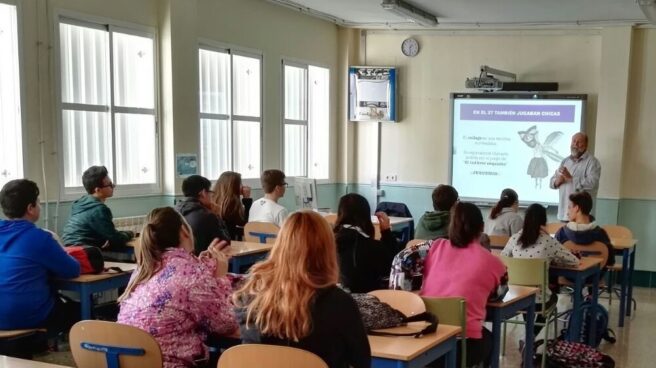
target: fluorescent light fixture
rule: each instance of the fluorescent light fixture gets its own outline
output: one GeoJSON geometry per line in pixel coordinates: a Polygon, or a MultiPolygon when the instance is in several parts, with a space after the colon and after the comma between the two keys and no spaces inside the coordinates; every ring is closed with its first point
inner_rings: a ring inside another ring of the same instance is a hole
{"type": "Polygon", "coordinates": [[[636,1],[645,15],[648,20],[652,23],[656,23],[656,0],[638,0],[636,1]]]}
{"type": "Polygon", "coordinates": [[[412,22],[425,27],[432,27],[437,25],[438,21],[436,16],[401,0],[383,0],[381,7],[386,10],[396,14],[412,22]]]}

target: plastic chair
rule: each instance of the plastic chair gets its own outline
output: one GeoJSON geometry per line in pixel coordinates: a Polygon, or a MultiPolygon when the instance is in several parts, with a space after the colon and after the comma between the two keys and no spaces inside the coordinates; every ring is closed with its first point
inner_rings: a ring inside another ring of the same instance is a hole
{"type": "Polygon", "coordinates": [[[437,316],[440,323],[451,325],[460,326],[462,331],[460,335],[461,347],[461,368],[467,368],[466,339],[466,300],[461,297],[422,297],[426,310],[437,316]]]}
{"type": "Polygon", "coordinates": [[[415,245],[427,242],[429,240],[419,239],[413,239],[409,241],[408,242],[405,247],[405,248],[409,248],[415,245]]]}
{"type": "Polygon", "coordinates": [[[150,334],[138,328],[113,322],[92,320],[86,320],[76,323],[71,329],[69,338],[72,355],[78,368],[119,368],[163,367],[162,353],[158,343],[150,334]]]}
{"type": "Polygon", "coordinates": [[[280,368],[296,367],[313,368],[328,368],[328,365],[318,356],[308,351],[286,346],[257,344],[242,344],[230,348],[221,354],[217,367],[220,368],[250,368],[255,367],[280,368]]]}
{"type": "Polygon", "coordinates": [[[324,219],[331,225],[332,228],[335,224],[337,219],[337,214],[332,213],[325,216],[324,215],[324,219]]]}
{"type": "Polygon", "coordinates": [[[571,251],[576,251],[580,252],[582,256],[591,256],[602,259],[602,267],[607,264],[608,259],[609,255],[607,245],[599,241],[596,241],[586,245],[580,244],[575,243],[571,241],[566,241],[563,245],[571,251]]]}
{"type": "Polygon", "coordinates": [[[244,239],[246,242],[267,243],[275,244],[275,239],[280,229],[275,224],[263,222],[248,222],[244,227],[244,239]]]}
{"type": "Polygon", "coordinates": [[[558,232],[558,230],[566,224],[562,222],[556,222],[554,223],[548,223],[546,226],[546,230],[548,233],[553,235],[554,234],[558,232]]]}
{"type": "Polygon", "coordinates": [[[375,290],[367,293],[376,297],[381,301],[388,304],[393,308],[401,312],[408,317],[420,314],[426,311],[426,307],[421,297],[417,294],[408,291],[400,290],[395,290],[383,289],[381,290],[375,290]]]}
{"type": "MultiPolygon", "coordinates": [[[[609,295],[609,304],[612,304],[612,295],[614,291],[620,298],[620,289],[613,287],[615,283],[616,279],[616,275],[623,270],[622,263],[615,263],[614,265],[606,267],[608,274],[608,284],[607,291],[609,295]]],[[[606,232],[610,238],[623,239],[633,239],[633,235],[632,231],[628,228],[624,226],[618,225],[603,225],[602,227],[606,232]]],[[[637,308],[637,304],[633,298],[632,302],[634,303],[634,308],[637,308]]]]}
{"type": "Polygon", "coordinates": [[[509,236],[505,235],[488,235],[491,249],[492,248],[504,248],[510,238],[509,236]]]}
{"type": "MultiPolygon", "coordinates": [[[[509,282],[514,285],[537,287],[540,288],[541,296],[541,306],[540,310],[536,310],[536,315],[541,315],[545,317],[545,323],[535,323],[539,326],[544,326],[545,330],[545,339],[548,339],[550,319],[554,321],[554,340],[557,334],[556,303],[547,307],[547,291],[549,283],[548,278],[548,270],[549,264],[547,259],[541,258],[536,259],[530,258],[514,258],[502,256],[501,260],[507,267],[509,282]]],[[[503,326],[503,339],[502,339],[504,355],[505,353],[506,327],[506,323],[521,324],[525,324],[525,321],[517,320],[506,320],[503,326]]],[[[543,354],[541,364],[542,368],[546,366],[546,354],[543,354]]]]}

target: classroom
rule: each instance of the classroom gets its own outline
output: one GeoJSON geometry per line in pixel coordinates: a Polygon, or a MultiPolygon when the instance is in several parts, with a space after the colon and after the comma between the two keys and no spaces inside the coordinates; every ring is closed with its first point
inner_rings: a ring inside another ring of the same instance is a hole
{"type": "MultiPolygon", "coordinates": [[[[500,189],[490,201],[473,200],[454,175],[454,93],[500,94],[465,88],[465,79],[482,76],[483,65],[514,73],[520,82],[556,82],[558,94],[585,96],[581,118],[587,149],[602,167],[593,198],[594,222],[601,226],[619,225],[630,230],[632,243],[626,252],[615,244],[616,265],[632,269],[615,276],[618,295],[601,292],[598,303],[608,309],[608,325],[617,334],[617,343],[602,343],[598,349],[612,357],[617,367],[647,367],[656,282],[656,244],[651,243],[650,231],[656,227],[656,164],[650,148],[656,139],[656,16],[656,1],[608,0],[462,2],[371,0],[112,0],[0,0],[0,165],[0,186],[22,177],[36,183],[40,208],[33,223],[67,239],[75,201],[89,193],[82,174],[92,166],[106,166],[107,174],[94,189],[112,192],[105,203],[118,229],[142,233],[143,218],[155,208],[174,207],[193,225],[180,208],[187,199],[184,181],[199,174],[211,181],[211,189],[201,180],[190,184],[210,197],[217,194],[215,183],[223,172],[236,171],[252,199],[266,198],[274,190],[280,210],[291,215],[304,206],[339,215],[341,199],[355,192],[365,199],[370,216],[381,202],[405,203],[408,214],[373,219],[376,240],[390,226],[404,246],[424,214],[437,209],[432,198],[438,184],[452,184],[460,193],[460,202],[475,202],[487,223],[500,189]],[[355,121],[349,117],[352,100],[349,73],[354,66],[394,67],[397,74],[394,89],[395,122],[355,121]],[[314,201],[302,204],[302,183],[311,183],[314,201]],[[282,170],[282,179],[273,172],[272,187],[266,190],[262,177],[267,170],[282,170]],[[408,39],[418,46],[409,57],[403,52],[408,39]]],[[[87,290],[78,282],[59,280],[59,288],[80,297],[83,319],[92,319],[93,302],[116,301],[137,265],[124,267],[126,259],[105,259],[105,268],[118,261],[120,276],[81,275],[104,284],[101,290],[87,290]]],[[[273,262],[272,242],[282,241],[284,229],[278,238],[262,235],[252,243],[238,241],[228,261],[215,253],[202,256],[229,264],[227,272],[240,274],[268,254],[273,262]]],[[[524,326],[508,325],[507,352],[491,366],[521,367],[524,326]]],[[[64,366],[75,366],[68,348],[61,352],[36,355],[35,359],[64,366]]],[[[547,223],[560,222],[557,203],[546,207],[547,223]]],[[[536,180],[535,186],[557,197],[558,190],[536,180]]],[[[519,214],[536,200],[526,201],[519,190],[519,214]]],[[[529,149],[510,152],[510,157],[531,156],[529,149]]],[[[455,349],[446,355],[446,366],[455,365],[455,349]]],[[[515,177],[503,177],[504,187],[514,188],[515,177]]],[[[2,360],[0,366],[17,367],[22,363],[2,360]]],[[[569,150],[569,132],[558,141],[569,150]]],[[[550,159],[548,180],[558,163],[550,159]]],[[[485,177],[473,185],[485,188],[485,177]]],[[[372,366],[385,366],[373,356],[372,366]]],[[[456,346],[455,332],[448,340],[456,346]]],[[[609,232],[609,243],[618,240],[609,232]]]]}

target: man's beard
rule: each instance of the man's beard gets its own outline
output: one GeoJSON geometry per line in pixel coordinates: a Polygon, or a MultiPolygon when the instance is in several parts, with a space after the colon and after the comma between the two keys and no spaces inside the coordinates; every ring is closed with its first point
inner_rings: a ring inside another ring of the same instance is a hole
{"type": "Polygon", "coordinates": [[[576,148],[571,148],[571,157],[576,159],[580,158],[585,151],[580,151],[576,148]]]}

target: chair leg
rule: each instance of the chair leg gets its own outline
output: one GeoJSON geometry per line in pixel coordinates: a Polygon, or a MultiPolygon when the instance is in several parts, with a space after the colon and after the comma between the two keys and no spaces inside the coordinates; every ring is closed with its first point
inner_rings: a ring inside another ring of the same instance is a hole
{"type": "Polygon", "coordinates": [[[502,347],[502,356],[505,356],[506,342],[506,325],[508,325],[504,322],[503,321],[502,330],[502,342],[501,340],[502,347]]]}

